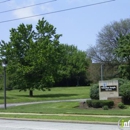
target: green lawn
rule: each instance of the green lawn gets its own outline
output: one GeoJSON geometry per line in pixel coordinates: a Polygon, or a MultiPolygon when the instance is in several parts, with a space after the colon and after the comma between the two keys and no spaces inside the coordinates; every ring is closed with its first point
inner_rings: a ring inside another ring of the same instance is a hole
{"type": "MultiPolygon", "coordinates": [[[[63,121],[65,120],[71,122],[71,121],[75,122],[74,121],[78,122],[80,121],[84,122],[82,121],[93,122],[101,123],[105,122],[118,124],[118,121],[122,118],[116,117],[109,118],[103,117],[99,117],[85,116],[87,117],[83,116],[71,116],[55,115],[51,116],[53,115],[36,115],[38,116],[34,115],[16,115],[18,114],[12,115],[10,114],[6,115],[0,114],[0,117],[10,119],[10,118],[13,119],[11,118],[19,119],[17,118],[23,119],[27,119],[34,120],[32,119],[39,120],[54,120],[54,121],[58,120],[63,121]]],[[[130,118],[125,118],[125,121],[130,119],[130,118]]]]}
{"type": "MultiPolygon", "coordinates": [[[[25,102],[32,102],[36,101],[53,100],[72,99],[89,98],[89,95],[90,87],[55,87],[57,88],[52,88],[51,91],[40,91],[36,90],[34,91],[34,95],[33,97],[29,97],[29,92],[27,91],[23,91],[19,92],[18,90],[7,91],[7,103],[25,102]]],[[[0,104],[4,103],[3,102],[3,96],[4,98],[3,93],[5,92],[1,91],[0,92],[0,104]]]]}
{"type": "Polygon", "coordinates": [[[20,113],[18,112],[23,113],[34,113],[51,114],[72,114],[93,115],[115,115],[130,116],[130,107],[129,107],[126,109],[111,109],[107,110],[99,109],[81,109],[77,106],[79,106],[79,102],[60,102],[56,103],[48,103],[36,104],[20,106],[14,107],[10,107],[6,109],[8,110],[0,109],[0,112],[15,112],[20,113]]]}
{"type": "MultiPolygon", "coordinates": [[[[130,107],[129,107],[126,109],[111,109],[107,110],[99,109],[81,109],[77,106],[79,106],[79,102],[59,102],[57,103],[46,103],[34,105],[29,105],[13,107],[10,107],[5,110],[4,109],[0,109],[0,112],[7,112],[16,113],[14,114],[4,114],[0,113],[0,117],[20,118],[38,119],[46,119],[63,120],[67,120],[82,121],[86,121],[111,122],[118,122],[119,119],[121,119],[121,117],[115,117],[117,116],[130,116],[130,107]],[[103,115],[101,116],[105,115],[114,116],[114,117],[97,117],[99,116],[103,115]],[[90,116],[92,115],[97,115],[96,117],[90,116]],[[23,115],[17,114],[18,113],[23,113],[23,115]],[[30,113],[31,114],[26,114],[26,113],[30,113]],[[37,115],[37,114],[41,114],[42,115],[37,115]],[[59,114],[61,115],[56,115],[59,114]],[[48,114],[50,115],[47,115],[48,114]]],[[[130,118],[126,118],[129,119],[130,119],[130,118]]]]}
{"type": "MultiPolygon", "coordinates": [[[[113,122],[117,123],[120,118],[121,117],[116,117],[117,116],[130,116],[130,107],[129,105],[127,109],[111,109],[107,110],[99,109],[79,109],[79,102],[59,102],[55,103],[46,103],[30,105],[21,106],[13,107],[7,107],[7,109],[5,110],[1,108],[0,111],[0,117],[13,118],[22,118],[35,119],[64,120],[82,121],[86,121],[105,122],[113,122]],[[114,117],[98,117],[102,115],[116,115],[114,117]],[[21,115],[17,114],[20,113],[27,113],[23,115],[21,115]],[[96,117],[94,117],[90,115],[99,115],[96,117]],[[32,115],[26,114],[28,113],[33,113],[32,115]],[[5,112],[9,112],[8,114],[4,114],[5,112]],[[51,115],[45,115],[47,114],[53,114],[51,115]],[[10,114],[10,113],[14,113],[15,114],[10,114]],[[42,115],[37,115],[37,114],[41,114],[42,115]],[[60,114],[61,115],[56,115],[56,114],[60,114]]],[[[49,100],[76,99],[85,98],[89,98],[89,95],[90,87],[55,87],[57,88],[52,88],[51,91],[40,91],[36,90],[34,91],[34,95],[33,97],[29,97],[28,92],[23,92],[25,91],[20,92],[17,90],[7,91],[7,103],[26,102],[40,101],[49,100]]],[[[3,101],[3,91],[0,91],[0,102],[2,105],[3,101]]],[[[130,118],[126,118],[129,119],[130,119],[130,118]]]]}

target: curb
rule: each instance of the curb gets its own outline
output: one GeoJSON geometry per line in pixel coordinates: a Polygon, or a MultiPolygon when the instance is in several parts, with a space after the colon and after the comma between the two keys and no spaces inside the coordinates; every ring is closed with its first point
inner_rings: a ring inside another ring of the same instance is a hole
{"type": "Polygon", "coordinates": [[[114,122],[104,122],[90,121],[80,121],[76,120],[78,121],[74,120],[76,121],[72,120],[61,120],[47,119],[34,119],[20,118],[12,118],[0,117],[0,119],[9,120],[25,121],[34,121],[47,122],[52,122],[65,123],[72,123],[85,124],[96,124],[109,125],[118,125],[118,123],[114,122]]]}
{"type": "Polygon", "coordinates": [[[49,116],[53,115],[62,116],[79,116],[90,117],[88,116],[95,117],[108,117],[106,118],[112,117],[125,118],[130,118],[130,116],[120,115],[91,115],[87,114],[89,115],[75,114],[68,114],[70,113],[64,114],[48,114],[42,113],[44,114],[40,113],[21,113],[7,112],[0,112],[0,114],[5,115],[11,114],[12,115],[17,115],[15,114],[20,115],[45,115],[49,116]]]}

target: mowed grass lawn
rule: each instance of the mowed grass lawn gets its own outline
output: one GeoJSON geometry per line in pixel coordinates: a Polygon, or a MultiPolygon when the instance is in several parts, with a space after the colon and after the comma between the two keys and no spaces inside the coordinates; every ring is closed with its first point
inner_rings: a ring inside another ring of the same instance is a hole
{"type": "Polygon", "coordinates": [[[35,104],[19,106],[11,107],[7,108],[7,110],[5,110],[1,108],[0,111],[1,112],[8,112],[25,113],[32,113],[49,114],[75,114],[79,115],[77,114],[84,115],[115,115],[120,116],[118,115],[123,116],[130,116],[130,106],[127,106],[127,109],[115,109],[103,110],[102,108],[98,109],[91,108],[87,109],[79,108],[79,106],[80,102],[58,102],[54,103],[48,102],[50,103],[45,103],[35,104]]]}
{"type": "MultiPolygon", "coordinates": [[[[7,91],[7,103],[12,103],[29,102],[39,101],[50,100],[59,100],[70,99],[74,99],[89,98],[90,87],[54,87],[56,88],[51,88],[51,91],[45,90],[47,91],[40,91],[36,90],[34,91],[34,95],[33,97],[29,97],[29,91],[20,91],[19,93],[19,90],[15,90],[7,91]]],[[[4,94],[3,96],[4,92],[2,91],[0,91],[0,104],[3,104],[4,98],[4,94]]]]}
{"type": "MultiPolygon", "coordinates": [[[[104,122],[113,122],[117,123],[121,117],[116,117],[119,116],[130,116],[130,106],[127,107],[127,109],[111,109],[107,110],[99,109],[83,109],[79,108],[79,106],[80,102],[57,102],[55,103],[45,103],[28,105],[9,107],[5,110],[2,108],[0,108],[0,117],[3,118],[19,118],[36,119],[40,119],[45,120],[43,119],[50,120],[66,120],[81,121],[85,121],[104,122]],[[105,117],[105,115],[110,115],[115,117],[105,117]],[[92,116],[90,115],[95,115],[97,116],[92,116]],[[104,115],[103,117],[101,116],[104,115]]],[[[33,97],[29,97],[29,93],[28,91],[24,92],[24,91],[19,92],[18,90],[7,91],[7,103],[12,103],[27,102],[42,101],[51,100],[55,100],[74,99],[89,98],[90,87],[55,87],[57,88],[52,88],[51,91],[40,91],[36,90],[34,91],[34,95],[33,97]]],[[[3,91],[0,91],[0,103],[3,104],[3,91]]],[[[127,117],[129,118],[125,118],[129,121],[130,117],[127,117]]]]}
{"type": "MultiPolygon", "coordinates": [[[[111,109],[107,110],[99,109],[83,109],[79,108],[79,102],[59,102],[57,103],[46,103],[29,105],[13,107],[10,107],[5,110],[1,108],[0,111],[0,117],[11,118],[21,118],[34,119],[38,120],[40,119],[45,120],[43,119],[52,120],[64,120],[81,121],[85,121],[104,122],[113,122],[117,123],[121,117],[116,117],[119,116],[130,116],[130,109],[129,105],[127,109],[111,109]],[[114,116],[112,117],[106,117],[106,115],[110,116],[114,116]],[[92,115],[96,115],[97,116],[92,116],[92,115]],[[7,113],[4,113],[5,112],[7,113]]],[[[124,119],[127,120],[125,119],[129,120],[130,118],[130,117],[128,117],[124,119]]]]}

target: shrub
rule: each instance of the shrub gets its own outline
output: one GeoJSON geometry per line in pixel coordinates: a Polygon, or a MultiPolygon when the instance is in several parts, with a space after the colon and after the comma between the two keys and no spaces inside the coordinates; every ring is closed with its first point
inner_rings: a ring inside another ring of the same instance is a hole
{"type": "Polygon", "coordinates": [[[90,100],[85,101],[87,102],[88,107],[92,107],[92,101],[90,100]]]}
{"type": "Polygon", "coordinates": [[[106,104],[104,107],[103,105],[103,110],[108,110],[109,108],[106,104]]]}
{"type": "Polygon", "coordinates": [[[126,108],[124,104],[125,103],[120,102],[118,105],[119,108],[121,109],[125,109],[126,108]]]}
{"type": "Polygon", "coordinates": [[[129,80],[121,78],[115,78],[113,79],[118,80],[119,86],[120,86],[129,81],[129,80]]]}
{"type": "Polygon", "coordinates": [[[127,82],[123,84],[119,87],[119,95],[122,96],[124,103],[126,104],[130,102],[130,81],[128,82],[127,82]]]}
{"type": "Polygon", "coordinates": [[[101,102],[102,106],[108,106],[110,109],[114,104],[114,102],[110,100],[102,100],[101,102]]]}
{"type": "Polygon", "coordinates": [[[92,86],[90,90],[90,98],[93,99],[99,99],[99,86],[100,85],[96,84],[92,86]]]}
{"type": "Polygon", "coordinates": [[[98,108],[102,108],[104,106],[108,106],[106,107],[111,108],[114,104],[114,102],[110,100],[87,100],[87,105],[90,107],[98,108]]]}
{"type": "Polygon", "coordinates": [[[92,100],[92,107],[96,108],[100,108],[101,107],[101,103],[100,100],[92,100]]]}

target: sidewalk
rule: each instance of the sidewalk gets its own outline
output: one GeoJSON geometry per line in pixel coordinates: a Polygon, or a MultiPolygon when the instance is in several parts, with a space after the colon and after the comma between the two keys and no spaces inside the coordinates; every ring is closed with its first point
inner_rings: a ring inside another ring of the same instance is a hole
{"type": "Polygon", "coordinates": [[[48,114],[34,113],[19,113],[5,112],[0,112],[0,114],[6,115],[10,114],[11,115],[17,115],[15,114],[20,115],[42,115],[40,116],[44,115],[42,116],[46,115],[51,116],[55,115],[60,116],[79,116],[90,117],[88,116],[95,117],[109,117],[107,118],[114,117],[125,118],[129,118],[130,116],[123,116],[109,115],[88,115],[74,114],[48,114]]]}
{"type": "MultiPolygon", "coordinates": [[[[52,119],[45,119],[35,118],[37,119],[31,118],[33,119],[29,118],[17,118],[7,117],[3,117],[1,116],[0,119],[10,120],[14,120],[29,121],[34,121],[49,122],[53,122],[68,123],[73,123],[88,124],[95,124],[110,125],[116,125],[119,123],[117,122],[108,122],[102,121],[104,122],[100,121],[90,121],[74,120],[68,120],[52,119]]],[[[38,115],[41,116],[56,116],[54,115],[61,116],[71,116],[78,117],[76,116],[89,117],[105,117],[109,118],[114,117],[119,117],[120,119],[123,118],[129,118],[130,116],[120,116],[104,115],[87,115],[71,114],[48,114],[32,113],[16,113],[4,112],[0,112],[0,115],[27,115],[38,116],[38,115]]]]}

